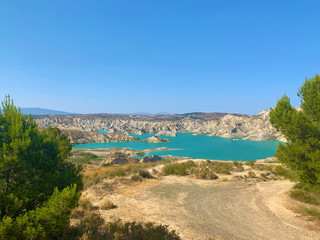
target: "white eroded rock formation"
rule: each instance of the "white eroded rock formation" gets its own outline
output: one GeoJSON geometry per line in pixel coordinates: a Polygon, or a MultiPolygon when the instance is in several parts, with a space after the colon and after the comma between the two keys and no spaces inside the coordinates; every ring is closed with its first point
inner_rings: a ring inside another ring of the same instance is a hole
{"type": "MultiPolygon", "coordinates": [[[[151,133],[157,135],[161,135],[174,136],[178,133],[190,132],[192,134],[204,134],[212,136],[218,136],[234,138],[239,137],[245,137],[246,139],[259,141],[273,139],[285,140],[282,135],[273,128],[269,121],[269,111],[265,110],[254,116],[231,114],[226,114],[214,115],[210,118],[197,118],[197,114],[190,115],[178,115],[166,116],[166,119],[161,119],[151,116],[148,118],[135,115],[121,115],[117,116],[109,115],[86,115],[64,116],[55,116],[45,117],[37,120],[39,127],[44,128],[50,126],[58,127],[63,130],[75,130],[89,132],[94,132],[102,129],[113,134],[122,134],[122,132],[127,132],[137,134],[151,133]]],[[[116,141],[135,141],[128,135],[124,138],[120,137],[115,137],[116,141]]],[[[98,138],[108,138],[109,134],[104,137],[99,136],[98,138]]],[[[199,113],[200,117],[204,113],[199,113]]],[[[109,142],[114,140],[107,139],[109,142]]]]}
{"type": "Polygon", "coordinates": [[[107,142],[121,142],[136,141],[140,139],[138,138],[130,136],[128,133],[114,132],[116,133],[110,133],[107,135],[97,132],[84,131],[76,130],[68,130],[64,129],[62,130],[69,139],[72,144],[77,144],[92,143],[96,142],[100,143],[107,142]]]}
{"type": "Polygon", "coordinates": [[[157,143],[170,142],[170,140],[164,138],[160,138],[156,136],[153,136],[144,140],[139,141],[142,142],[146,142],[153,143],[157,143]]]}

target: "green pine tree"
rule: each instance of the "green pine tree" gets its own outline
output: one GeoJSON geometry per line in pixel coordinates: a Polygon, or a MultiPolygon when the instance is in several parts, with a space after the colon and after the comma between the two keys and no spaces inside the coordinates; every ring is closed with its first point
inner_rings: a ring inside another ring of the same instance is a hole
{"type": "Polygon", "coordinates": [[[290,99],[285,95],[278,101],[276,107],[270,110],[270,122],[276,129],[282,132],[288,141],[285,145],[279,144],[276,156],[279,160],[293,170],[294,170],[301,185],[310,189],[320,189],[320,77],[317,73],[314,78],[306,79],[299,91],[298,95],[301,99],[301,110],[295,109],[290,103],[290,99]]]}
{"type": "Polygon", "coordinates": [[[31,116],[23,115],[13,102],[8,95],[2,103],[2,110],[0,107],[0,239],[55,239],[68,224],[71,209],[75,207],[79,196],[78,192],[82,189],[82,181],[80,173],[82,167],[74,165],[64,160],[70,155],[71,146],[66,136],[64,136],[58,128],[48,128],[43,130],[39,130],[36,123],[31,116]],[[56,214],[59,214],[61,219],[58,220],[56,214]]]}

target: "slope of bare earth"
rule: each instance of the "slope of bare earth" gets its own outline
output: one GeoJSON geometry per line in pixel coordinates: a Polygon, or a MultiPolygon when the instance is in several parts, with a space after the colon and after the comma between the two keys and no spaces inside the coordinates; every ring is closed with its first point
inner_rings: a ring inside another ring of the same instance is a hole
{"type": "Polygon", "coordinates": [[[183,239],[206,239],[210,238],[234,240],[243,239],[281,239],[285,240],[296,239],[315,240],[320,238],[319,228],[308,222],[298,217],[290,208],[294,202],[288,197],[287,193],[294,184],[286,180],[279,180],[253,184],[242,182],[221,182],[193,179],[186,177],[167,176],[159,179],[145,181],[131,185],[118,183],[116,187],[110,188],[112,184],[107,180],[86,190],[82,196],[90,200],[95,206],[100,206],[105,200],[110,200],[118,206],[115,210],[99,210],[102,217],[108,220],[121,218],[126,221],[149,221],[169,225],[170,229],[176,230],[183,239]]]}
{"type": "Polygon", "coordinates": [[[136,141],[140,139],[138,138],[130,136],[128,133],[115,132],[117,133],[111,133],[107,135],[97,132],[91,132],[76,130],[62,130],[64,134],[69,138],[70,143],[75,144],[94,143],[99,142],[97,143],[112,142],[121,142],[136,141]]]}

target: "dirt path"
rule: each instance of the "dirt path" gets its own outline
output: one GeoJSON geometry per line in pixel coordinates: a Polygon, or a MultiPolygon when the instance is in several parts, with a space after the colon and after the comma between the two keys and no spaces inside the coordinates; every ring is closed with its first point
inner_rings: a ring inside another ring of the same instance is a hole
{"type": "Polygon", "coordinates": [[[170,176],[159,180],[153,180],[134,186],[128,186],[124,185],[117,188],[112,194],[105,192],[103,184],[90,188],[83,195],[98,206],[106,199],[112,200],[119,208],[106,211],[100,211],[102,216],[108,220],[114,218],[120,218],[124,220],[151,221],[169,225],[171,229],[175,229],[183,239],[206,239],[210,238],[219,239],[282,239],[286,240],[295,239],[299,240],[310,239],[320,239],[320,233],[307,228],[308,223],[295,215],[289,208],[291,202],[286,193],[294,185],[287,181],[275,181],[251,185],[241,182],[217,182],[170,176]]]}

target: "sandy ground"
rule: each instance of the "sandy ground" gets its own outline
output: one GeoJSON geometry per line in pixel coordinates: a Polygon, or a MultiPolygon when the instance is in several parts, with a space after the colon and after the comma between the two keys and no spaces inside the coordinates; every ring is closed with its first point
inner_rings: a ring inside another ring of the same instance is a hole
{"type": "Polygon", "coordinates": [[[272,181],[253,184],[242,182],[222,182],[194,179],[186,177],[168,176],[159,179],[149,180],[132,185],[118,183],[112,184],[107,180],[90,188],[83,193],[83,197],[89,199],[96,206],[100,206],[105,200],[110,200],[118,206],[115,210],[100,210],[100,214],[107,220],[120,218],[126,221],[149,221],[169,225],[169,229],[176,230],[183,239],[245,239],[277,239],[289,240],[293,239],[300,240],[308,239],[313,240],[320,239],[320,231],[316,229],[315,223],[309,222],[298,216],[290,209],[293,203],[287,194],[294,184],[285,180],[272,181]]]}

